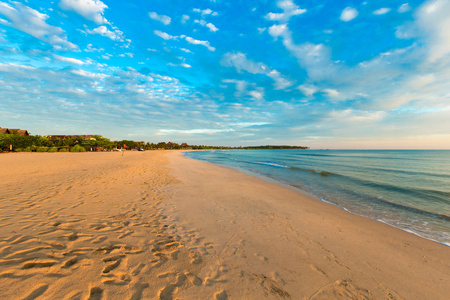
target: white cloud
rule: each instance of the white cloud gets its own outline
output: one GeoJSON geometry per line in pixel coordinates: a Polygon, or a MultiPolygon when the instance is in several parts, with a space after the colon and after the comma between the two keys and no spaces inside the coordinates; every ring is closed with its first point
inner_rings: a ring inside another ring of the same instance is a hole
{"type": "Polygon", "coordinates": [[[171,18],[168,16],[164,15],[160,15],[155,12],[149,12],[149,17],[154,20],[158,21],[164,24],[165,25],[169,25],[171,22],[171,18]]]}
{"type": "Polygon", "coordinates": [[[19,69],[30,71],[31,70],[36,70],[36,68],[34,67],[20,64],[10,63],[6,64],[4,63],[0,63],[0,70],[9,72],[12,71],[19,69]]]}
{"type": "Polygon", "coordinates": [[[246,55],[240,52],[232,53],[228,52],[222,57],[221,64],[228,67],[235,67],[238,72],[240,72],[243,70],[253,74],[264,74],[270,72],[265,64],[261,63],[257,63],[247,59],[246,55]]]}
{"type": "Polygon", "coordinates": [[[92,44],[88,44],[85,50],[87,52],[101,52],[105,50],[106,49],[100,48],[94,48],[92,44]]]}
{"type": "Polygon", "coordinates": [[[346,7],[342,12],[340,16],[340,19],[343,21],[347,22],[352,20],[357,17],[358,13],[359,12],[355,9],[351,7],[346,7]]]}
{"type": "Polygon", "coordinates": [[[251,84],[249,82],[242,80],[229,79],[225,79],[221,81],[224,83],[228,83],[235,84],[236,91],[233,95],[237,98],[240,98],[244,96],[249,96],[253,99],[256,100],[262,100],[264,97],[264,88],[260,87],[257,87],[255,83],[251,84]]]}
{"type": "Polygon", "coordinates": [[[177,64],[169,63],[168,65],[178,67],[189,68],[193,67],[191,65],[184,63],[177,64]]]}
{"type": "Polygon", "coordinates": [[[209,28],[210,31],[215,32],[219,30],[216,26],[211,23],[207,23],[205,26],[209,28]]]}
{"type": "Polygon", "coordinates": [[[319,90],[316,86],[309,84],[302,84],[304,85],[300,85],[298,88],[305,96],[309,97],[315,94],[319,90]]]}
{"type": "Polygon", "coordinates": [[[188,53],[194,53],[190,50],[185,48],[180,48],[181,51],[188,53]]]}
{"type": "Polygon", "coordinates": [[[262,91],[253,90],[248,92],[250,93],[249,94],[253,99],[258,100],[262,100],[264,97],[264,92],[262,91]]]}
{"type": "Polygon", "coordinates": [[[446,0],[429,0],[417,9],[414,14],[416,20],[413,22],[407,23],[397,28],[396,35],[399,38],[405,39],[414,38],[419,38],[426,43],[426,47],[428,51],[428,57],[427,61],[432,63],[446,58],[450,52],[450,29],[450,19],[447,14],[450,10],[450,2],[446,0]]]}
{"type": "Polygon", "coordinates": [[[426,74],[422,75],[417,75],[411,78],[409,82],[409,84],[410,86],[415,88],[416,89],[420,89],[425,87],[428,86],[436,81],[436,78],[434,74],[426,74]]]}
{"type": "Polygon", "coordinates": [[[158,135],[162,135],[179,134],[189,134],[187,135],[194,134],[213,134],[222,132],[226,132],[235,131],[232,129],[193,129],[187,130],[169,129],[160,129],[158,135]]]}
{"type": "Polygon", "coordinates": [[[450,9],[450,1],[444,0],[437,0],[433,1],[428,1],[420,7],[417,13],[417,22],[420,29],[425,35],[429,43],[429,61],[434,62],[442,58],[447,57],[450,52],[450,19],[449,15],[450,9]]]}
{"type": "Polygon", "coordinates": [[[204,20],[195,20],[194,22],[199,24],[203,26],[206,26],[207,22],[204,20]]]}
{"type": "Polygon", "coordinates": [[[215,51],[216,49],[210,45],[209,41],[205,41],[193,39],[192,37],[186,36],[183,35],[182,38],[185,38],[186,41],[192,44],[198,45],[202,45],[206,47],[209,51],[215,51]]]}
{"type": "Polygon", "coordinates": [[[231,67],[235,67],[238,72],[245,71],[254,74],[264,74],[270,78],[275,81],[274,86],[275,89],[284,89],[292,85],[293,83],[282,76],[281,73],[276,70],[271,69],[262,63],[257,63],[251,60],[247,59],[246,55],[240,52],[234,53],[227,52],[229,53],[224,54],[220,63],[224,66],[231,67]]]}
{"type": "Polygon", "coordinates": [[[327,94],[328,94],[328,96],[332,98],[336,98],[340,97],[340,93],[337,90],[333,89],[326,89],[322,90],[327,94]]]}
{"type": "Polygon", "coordinates": [[[387,13],[391,11],[391,9],[389,8],[382,8],[378,9],[374,11],[373,12],[374,15],[382,15],[387,13]]]}
{"type": "Polygon", "coordinates": [[[87,71],[86,71],[82,69],[79,69],[75,70],[70,71],[74,74],[93,79],[103,79],[110,76],[107,76],[109,75],[98,73],[94,73],[87,71]]]}
{"type": "Polygon", "coordinates": [[[112,55],[107,53],[105,54],[104,54],[101,56],[103,59],[108,60],[112,57],[114,56],[112,55]]]}
{"type": "Polygon", "coordinates": [[[249,84],[249,83],[243,80],[227,79],[225,79],[221,81],[225,83],[231,83],[236,85],[236,88],[237,92],[235,95],[236,97],[240,97],[246,90],[249,84]]]}
{"type": "Polygon", "coordinates": [[[104,25],[102,25],[92,30],[88,30],[87,28],[86,32],[90,34],[98,34],[111,39],[112,40],[122,40],[122,32],[117,30],[113,31],[111,31],[104,25]]]}
{"type": "Polygon", "coordinates": [[[93,21],[98,24],[104,24],[109,22],[104,18],[103,14],[105,9],[108,8],[102,1],[98,0],[60,0],[59,5],[62,9],[67,10],[73,11],[77,13],[87,19],[93,21]]]}
{"type": "Polygon", "coordinates": [[[190,16],[185,14],[184,14],[181,19],[181,23],[185,24],[190,18],[190,16]]]}
{"type": "Polygon", "coordinates": [[[215,32],[219,30],[216,26],[211,23],[207,23],[206,21],[202,19],[203,20],[195,20],[194,22],[199,24],[205,27],[209,28],[210,31],[215,32]]]}
{"type": "Polygon", "coordinates": [[[285,35],[288,31],[288,29],[287,24],[283,24],[279,25],[274,25],[269,28],[269,34],[273,36],[275,38],[285,35]]]}
{"type": "Polygon", "coordinates": [[[342,122],[353,122],[362,123],[366,122],[370,123],[382,120],[386,116],[386,112],[382,111],[365,111],[349,109],[342,110],[336,111],[334,110],[329,113],[328,116],[330,118],[335,122],[337,121],[342,122]]]}
{"type": "Polygon", "coordinates": [[[174,39],[178,37],[174,36],[173,36],[166,33],[158,30],[154,30],[154,34],[166,40],[174,39]]]}
{"type": "Polygon", "coordinates": [[[334,73],[335,69],[330,59],[330,50],[322,44],[305,43],[298,45],[294,43],[291,32],[286,24],[282,24],[278,25],[274,25],[269,28],[269,34],[276,38],[283,37],[283,43],[286,48],[294,57],[298,58],[300,64],[307,69],[308,75],[312,78],[320,78],[329,77],[334,73]]]}
{"type": "Polygon", "coordinates": [[[264,17],[269,20],[274,21],[287,22],[292,16],[304,14],[307,10],[305,9],[301,9],[295,4],[294,4],[292,0],[280,0],[277,2],[277,6],[283,10],[283,13],[274,13],[270,12],[264,17]]]}
{"type": "Polygon", "coordinates": [[[293,85],[293,82],[290,81],[284,78],[281,74],[281,73],[275,70],[273,70],[266,74],[266,75],[273,79],[275,82],[274,87],[277,91],[278,90],[284,89],[293,85]]]}
{"type": "Polygon", "coordinates": [[[399,7],[397,11],[400,13],[404,13],[410,10],[411,10],[411,5],[410,7],[409,3],[405,3],[403,4],[399,7]]]}
{"type": "Polygon", "coordinates": [[[133,58],[134,56],[134,54],[132,53],[123,53],[118,56],[123,57],[128,57],[133,58]]]}
{"type": "Polygon", "coordinates": [[[219,13],[215,12],[208,8],[203,10],[196,8],[194,8],[193,11],[196,12],[201,13],[202,16],[209,15],[213,16],[217,16],[218,14],[219,13]]]}
{"type": "Polygon", "coordinates": [[[12,1],[11,3],[14,7],[4,2],[0,2],[0,14],[8,18],[5,20],[0,18],[0,24],[11,27],[24,32],[42,41],[53,45],[56,49],[65,48],[78,48],[77,46],[67,41],[67,37],[64,32],[60,27],[52,26],[45,22],[50,17],[18,2],[12,1]]]}
{"type": "Polygon", "coordinates": [[[53,56],[56,60],[69,63],[78,65],[82,65],[86,63],[81,60],[75,59],[76,58],[71,58],[54,54],[53,55],[53,56]]]}

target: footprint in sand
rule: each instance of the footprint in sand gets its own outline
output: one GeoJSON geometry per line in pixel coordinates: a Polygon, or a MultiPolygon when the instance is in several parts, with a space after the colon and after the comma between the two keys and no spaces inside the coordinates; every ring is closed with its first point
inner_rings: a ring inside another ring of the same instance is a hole
{"type": "Polygon", "coordinates": [[[89,296],[87,299],[88,300],[100,300],[102,297],[103,291],[104,290],[99,287],[93,287],[90,289],[89,296]]]}
{"type": "Polygon", "coordinates": [[[35,299],[40,296],[48,289],[48,285],[47,284],[43,284],[34,288],[31,293],[27,296],[21,299],[22,300],[30,300],[35,299]]]}
{"type": "Polygon", "coordinates": [[[356,286],[349,280],[338,280],[320,288],[312,295],[311,295],[309,299],[332,299],[330,298],[337,299],[370,299],[370,292],[367,290],[356,286]]]}
{"type": "Polygon", "coordinates": [[[144,289],[149,287],[149,284],[147,283],[137,283],[132,287],[133,292],[130,298],[130,300],[138,300],[142,299],[142,294],[144,289]]]}
{"type": "Polygon", "coordinates": [[[228,299],[228,295],[227,295],[226,291],[222,290],[217,292],[214,295],[214,299],[219,300],[226,300],[228,299]]]}

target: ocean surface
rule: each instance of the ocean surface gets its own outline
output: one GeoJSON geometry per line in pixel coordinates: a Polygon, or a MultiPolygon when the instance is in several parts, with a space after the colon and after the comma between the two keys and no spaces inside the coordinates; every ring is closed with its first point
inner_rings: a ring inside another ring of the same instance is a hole
{"type": "Polygon", "coordinates": [[[450,246],[450,150],[228,150],[196,151],[184,153],[188,157],[233,168],[246,173],[273,180],[300,189],[318,197],[324,201],[338,206],[352,213],[380,221],[401,229],[450,246]]]}

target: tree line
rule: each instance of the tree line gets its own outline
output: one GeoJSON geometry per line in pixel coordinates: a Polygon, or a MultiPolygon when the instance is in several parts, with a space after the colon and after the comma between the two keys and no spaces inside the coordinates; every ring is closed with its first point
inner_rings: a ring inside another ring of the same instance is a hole
{"type": "Polygon", "coordinates": [[[88,138],[82,136],[60,137],[47,137],[36,135],[24,136],[16,134],[0,134],[0,150],[3,152],[13,151],[11,152],[74,152],[97,151],[128,150],[183,150],[230,150],[234,149],[251,150],[290,149],[308,149],[308,147],[298,146],[265,146],[243,147],[212,146],[204,145],[189,145],[185,143],[180,144],[172,142],[147,143],[128,140],[112,141],[99,135],[95,135],[88,138]]]}

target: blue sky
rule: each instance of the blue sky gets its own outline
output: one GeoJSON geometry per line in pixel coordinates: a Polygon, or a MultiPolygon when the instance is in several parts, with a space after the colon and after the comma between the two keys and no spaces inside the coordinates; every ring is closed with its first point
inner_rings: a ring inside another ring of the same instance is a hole
{"type": "Polygon", "coordinates": [[[100,134],[115,139],[186,142],[193,144],[224,145],[256,145],[277,144],[306,145],[315,148],[433,148],[450,149],[450,0],[410,1],[378,1],[222,0],[109,1],[105,0],[0,1],[0,126],[27,129],[33,134],[100,134]]]}

